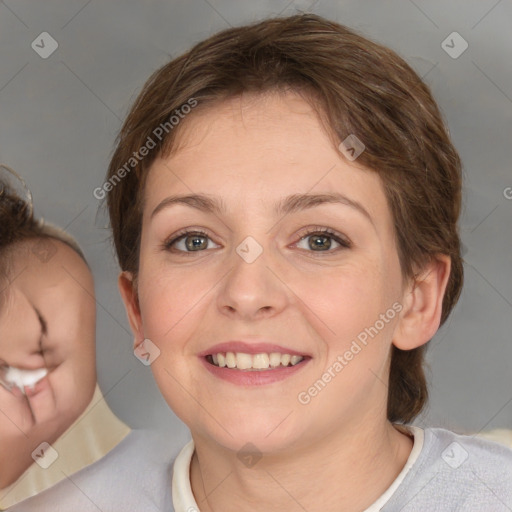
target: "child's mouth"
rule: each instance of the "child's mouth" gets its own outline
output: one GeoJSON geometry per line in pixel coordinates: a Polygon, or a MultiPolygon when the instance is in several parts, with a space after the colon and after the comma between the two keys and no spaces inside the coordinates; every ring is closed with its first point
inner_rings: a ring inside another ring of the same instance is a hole
{"type": "Polygon", "coordinates": [[[279,353],[275,352],[269,353],[250,354],[241,352],[219,352],[219,353],[207,355],[206,359],[211,365],[222,368],[226,368],[247,371],[266,371],[295,366],[305,360],[309,356],[302,356],[279,353]]]}
{"type": "Polygon", "coordinates": [[[3,366],[0,370],[0,382],[6,389],[11,390],[15,385],[25,395],[27,390],[33,390],[37,383],[44,379],[48,373],[47,368],[41,368],[34,370],[28,370],[7,366],[3,366]]]}

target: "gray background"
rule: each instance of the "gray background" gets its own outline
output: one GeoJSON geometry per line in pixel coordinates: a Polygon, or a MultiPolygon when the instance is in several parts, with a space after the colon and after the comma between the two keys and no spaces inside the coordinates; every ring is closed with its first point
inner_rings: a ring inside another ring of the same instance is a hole
{"type": "Polygon", "coordinates": [[[399,52],[430,85],[444,115],[465,168],[464,203],[460,229],[465,249],[466,284],[460,300],[447,324],[439,331],[428,350],[431,401],[415,424],[441,426],[462,431],[512,427],[512,319],[512,248],[511,225],[512,193],[511,151],[512,117],[512,0],[452,1],[312,1],[191,0],[187,1],[7,0],[0,3],[0,161],[13,167],[24,177],[33,193],[37,214],[64,227],[79,240],[95,274],[98,307],[97,346],[98,380],[112,410],[132,427],[170,427],[177,441],[187,438],[187,429],[170,411],[157,390],[149,370],[133,356],[131,336],[116,285],[118,270],[109,240],[106,217],[92,191],[101,186],[118,129],[131,104],[150,73],[198,41],[219,30],[274,15],[312,11],[353,28],[399,52]],[[440,44],[455,30],[468,42],[469,48],[456,59],[448,55],[440,44]],[[58,49],[44,60],[30,46],[42,32],[48,32],[58,43],[58,49]]]}

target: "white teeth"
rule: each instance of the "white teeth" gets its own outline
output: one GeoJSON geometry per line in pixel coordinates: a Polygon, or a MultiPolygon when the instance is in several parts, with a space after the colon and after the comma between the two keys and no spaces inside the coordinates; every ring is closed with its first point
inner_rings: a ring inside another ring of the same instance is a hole
{"type": "Polygon", "coordinates": [[[215,366],[233,368],[241,370],[266,370],[276,368],[280,366],[286,367],[290,365],[293,366],[304,360],[304,356],[276,353],[265,353],[253,354],[228,352],[226,353],[219,353],[210,355],[215,366]]]}
{"type": "Polygon", "coordinates": [[[252,357],[252,367],[256,369],[268,369],[269,365],[269,355],[264,353],[260,354],[257,354],[252,357]]]}
{"type": "Polygon", "coordinates": [[[302,360],[302,356],[292,355],[290,361],[292,366],[295,365],[302,360]]]}
{"type": "Polygon", "coordinates": [[[285,354],[281,356],[281,364],[284,366],[286,366],[290,363],[291,359],[291,355],[287,354],[285,354]]]}
{"type": "Polygon", "coordinates": [[[271,353],[269,358],[270,360],[269,362],[271,367],[276,367],[280,365],[281,363],[281,354],[279,353],[271,353]]]}
{"type": "Polygon", "coordinates": [[[227,352],[226,355],[226,363],[227,367],[231,368],[235,368],[236,366],[236,358],[234,353],[232,352],[227,352]]]}
{"type": "Polygon", "coordinates": [[[236,367],[239,369],[247,369],[252,367],[252,359],[251,355],[243,353],[236,353],[236,367]]]}

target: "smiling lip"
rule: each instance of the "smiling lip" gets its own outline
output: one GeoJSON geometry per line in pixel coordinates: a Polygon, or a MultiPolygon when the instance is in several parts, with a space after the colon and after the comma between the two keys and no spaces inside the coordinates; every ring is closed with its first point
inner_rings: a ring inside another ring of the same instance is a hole
{"type": "Polygon", "coordinates": [[[310,358],[310,354],[295,350],[275,344],[269,343],[253,343],[241,341],[228,341],[213,346],[204,351],[198,353],[199,358],[214,354],[230,352],[237,353],[235,352],[245,353],[253,355],[263,353],[267,353],[278,352],[276,353],[295,355],[310,358]]]}
{"type": "Polygon", "coordinates": [[[247,386],[270,384],[283,380],[293,375],[305,367],[312,358],[307,358],[293,366],[264,370],[253,371],[247,370],[231,369],[227,367],[218,367],[210,363],[204,356],[199,359],[205,365],[206,369],[216,377],[238,385],[247,386]]]}
{"type": "Polygon", "coordinates": [[[212,346],[206,350],[199,353],[198,355],[206,369],[216,377],[234,384],[244,386],[255,386],[275,383],[290,377],[303,369],[311,359],[311,355],[279,345],[271,343],[252,343],[240,341],[229,341],[212,346]],[[218,367],[209,362],[207,356],[220,353],[228,353],[226,352],[240,353],[244,353],[253,355],[263,353],[279,353],[300,356],[305,358],[293,366],[275,368],[271,368],[255,371],[224,367],[218,367]]]}

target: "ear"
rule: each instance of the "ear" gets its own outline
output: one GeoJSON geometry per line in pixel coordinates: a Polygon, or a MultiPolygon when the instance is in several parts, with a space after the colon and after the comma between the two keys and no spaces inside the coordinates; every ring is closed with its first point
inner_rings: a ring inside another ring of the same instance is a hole
{"type": "Polygon", "coordinates": [[[451,260],[448,255],[438,254],[433,257],[431,261],[407,287],[402,303],[404,306],[393,337],[393,345],[402,350],[409,350],[419,347],[433,338],[439,327],[442,311],[442,304],[451,269],[451,260]]]}
{"type": "Polygon", "coordinates": [[[134,348],[144,340],[142,323],[137,291],[132,272],[124,271],[120,273],[118,280],[118,286],[125,308],[131,329],[134,335],[134,348]]]}

